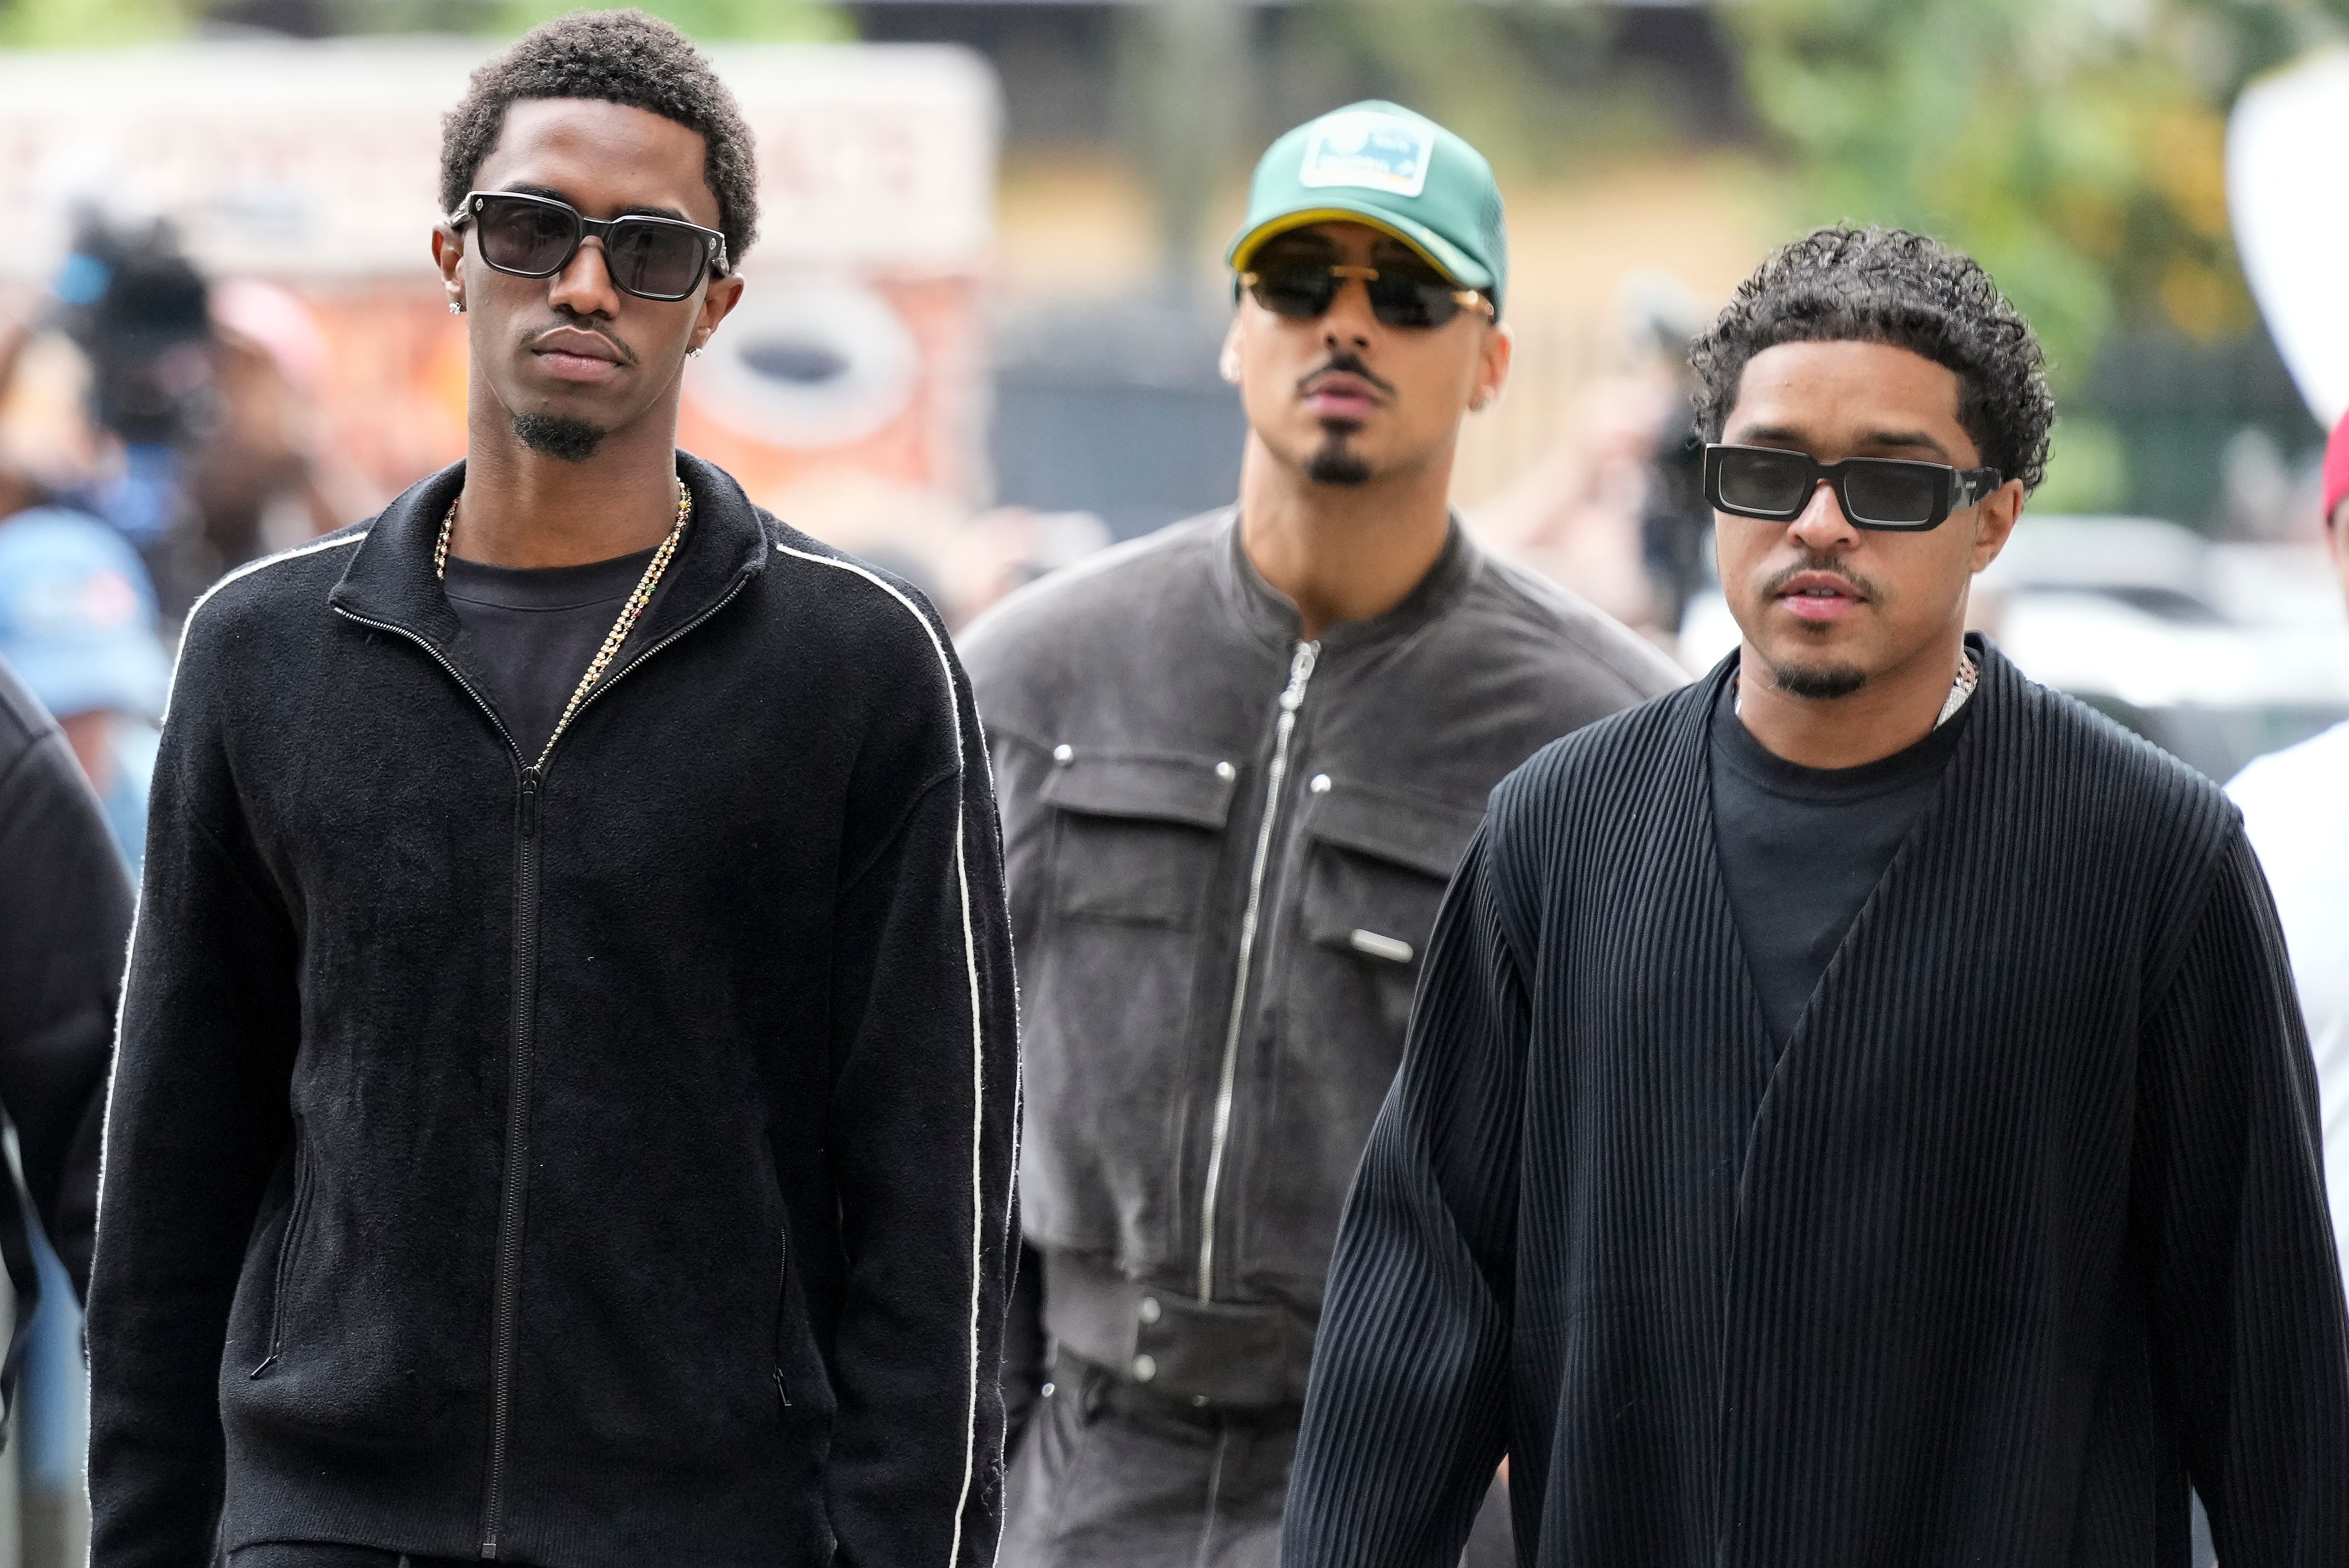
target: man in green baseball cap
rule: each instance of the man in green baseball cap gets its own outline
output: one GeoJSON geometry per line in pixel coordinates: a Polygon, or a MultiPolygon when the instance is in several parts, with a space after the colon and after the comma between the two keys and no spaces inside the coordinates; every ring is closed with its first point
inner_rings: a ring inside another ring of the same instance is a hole
{"type": "Polygon", "coordinates": [[[1014,1435],[1000,1561],[1024,1568],[1272,1568],[1330,1252],[1350,1181],[1399,1059],[1415,978],[1444,888],[1499,779],[1547,741],[1678,683],[1669,664],[1589,607],[1482,553],[1447,506],[1461,423],[1498,394],[1510,365],[1501,198],[1485,159],[1439,125],[1390,103],[1338,109],[1279,139],[1257,170],[1248,217],[1231,247],[1236,311],[1220,358],[1249,423],[1237,505],[1173,527],[1011,596],[959,639],[991,744],[1023,988],[1027,1111],[1020,1183],[1028,1257],[1007,1326],[1005,1394],[1014,1435]]]}

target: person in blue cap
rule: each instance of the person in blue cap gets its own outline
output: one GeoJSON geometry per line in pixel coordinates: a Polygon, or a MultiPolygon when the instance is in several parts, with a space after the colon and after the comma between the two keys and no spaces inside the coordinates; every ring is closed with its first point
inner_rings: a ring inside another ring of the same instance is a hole
{"type": "Polygon", "coordinates": [[[1019,1184],[1029,1254],[1007,1332],[1006,1407],[1024,1418],[1008,1473],[1003,1560],[1030,1568],[1273,1564],[1325,1273],[1345,1191],[1392,1074],[1436,905],[1498,779],[1546,741],[1676,685],[1672,668],[1593,608],[1484,554],[1447,506],[1463,421],[1500,394],[1510,362],[1503,201],[1486,160],[1444,127],[1393,103],[1363,102],[1294,129],[1263,155],[1230,256],[1237,307],[1221,358],[1249,424],[1237,504],[1110,552],[1010,597],[962,639],[993,750],[1022,981],[1027,1119],[1019,1184]]]}
{"type": "Polygon", "coordinates": [[[135,877],[143,856],[148,792],[171,667],[158,636],[156,597],[139,555],[113,530],[81,513],[44,506],[20,513],[0,524],[0,650],[35,697],[56,717],[104,809],[108,825],[135,877]]]}
{"type": "MultiPolygon", "coordinates": [[[[98,796],[88,815],[102,815],[108,836],[133,877],[143,856],[148,794],[159,737],[155,725],[168,687],[170,664],[158,638],[155,597],[142,562],[119,533],[86,514],[56,507],[16,510],[0,524],[0,652],[31,696],[54,717],[78,768],[98,796]]],[[[78,1301],[87,1272],[77,1277],[36,1234],[29,1249],[41,1282],[37,1305],[23,1320],[23,1431],[27,1508],[57,1507],[79,1489],[87,1426],[78,1301]]],[[[85,961],[107,972],[109,1000],[127,933],[129,897],[121,874],[99,870],[53,888],[42,902],[98,900],[110,912],[106,945],[85,961]]],[[[88,1015],[91,1083],[101,1082],[113,1023],[110,1005],[88,1015]]],[[[78,812],[66,832],[83,826],[78,812]]]]}

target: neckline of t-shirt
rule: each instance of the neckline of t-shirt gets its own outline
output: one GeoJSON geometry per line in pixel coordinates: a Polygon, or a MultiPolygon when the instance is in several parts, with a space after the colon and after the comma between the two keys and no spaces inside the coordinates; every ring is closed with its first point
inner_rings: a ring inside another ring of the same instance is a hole
{"type": "Polygon", "coordinates": [[[1735,711],[1735,682],[1725,682],[1715,709],[1713,725],[1716,748],[1723,760],[1751,783],[1780,796],[1806,801],[1849,804],[1891,794],[1937,775],[1948,761],[1982,693],[1978,690],[1951,718],[1908,748],[1875,761],[1844,769],[1819,769],[1791,762],[1769,751],[1744,725],[1735,711]]]}
{"type": "Polygon", "coordinates": [[[443,585],[450,599],[507,609],[550,611],[591,607],[624,599],[638,584],[657,546],[629,555],[580,565],[539,568],[508,567],[449,556],[443,585]]]}

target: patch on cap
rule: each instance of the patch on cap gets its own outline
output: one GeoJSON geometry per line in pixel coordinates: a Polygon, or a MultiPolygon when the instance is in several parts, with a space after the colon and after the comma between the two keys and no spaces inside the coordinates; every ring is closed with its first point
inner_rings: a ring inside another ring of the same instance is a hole
{"type": "Polygon", "coordinates": [[[1329,115],[1314,126],[1306,145],[1299,182],[1306,187],[1355,186],[1381,191],[1405,197],[1419,197],[1426,183],[1433,146],[1433,127],[1416,120],[1378,112],[1344,112],[1329,115]]]}

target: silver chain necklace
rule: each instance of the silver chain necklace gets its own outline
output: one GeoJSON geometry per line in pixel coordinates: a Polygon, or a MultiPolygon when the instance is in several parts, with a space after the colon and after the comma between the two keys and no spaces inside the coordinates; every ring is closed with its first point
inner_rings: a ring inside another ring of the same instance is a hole
{"type": "MultiPolygon", "coordinates": [[[[535,765],[543,766],[553,747],[618,651],[652,596],[662,575],[678,545],[692,512],[692,497],[682,479],[677,483],[678,502],[674,526],[658,547],[569,699],[535,765]]],[[[434,556],[436,576],[445,581],[448,553],[459,503],[453,499],[440,530],[434,556]]]]}

